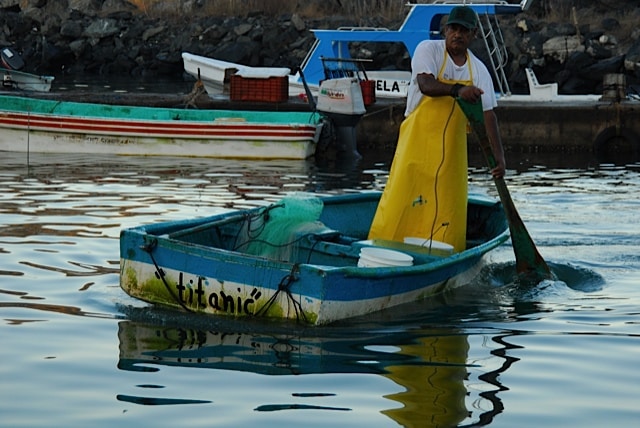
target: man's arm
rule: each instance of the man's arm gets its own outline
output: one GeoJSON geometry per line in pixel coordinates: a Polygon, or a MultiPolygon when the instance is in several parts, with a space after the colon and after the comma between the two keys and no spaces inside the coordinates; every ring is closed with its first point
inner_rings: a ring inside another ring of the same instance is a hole
{"type": "Polygon", "coordinates": [[[501,140],[497,118],[493,110],[484,111],[484,119],[486,131],[490,142],[492,151],[496,162],[496,166],[491,171],[492,176],[495,178],[500,178],[504,177],[506,168],[503,146],[501,140]]]}
{"type": "Polygon", "coordinates": [[[484,92],[479,88],[475,86],[454,85],[438,81],[432,74],[422,73],[417,75],[417,81],[421,92],[426,95],[431,97],[444,96],[458,96],[469,102],[474,103],[479,101],[484,92]]]}

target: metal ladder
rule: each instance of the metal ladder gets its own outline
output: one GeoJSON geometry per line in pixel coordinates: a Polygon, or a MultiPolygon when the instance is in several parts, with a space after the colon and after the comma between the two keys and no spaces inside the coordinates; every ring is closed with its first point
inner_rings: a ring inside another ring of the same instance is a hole
{"type": "Polygon", "coordinates": [[[479,27],[489,58],[494,75],[496,78],[496,82],[501,95],[511,95],[511,93],[507,78],[504,71],[508,61],[508,55],[501,29],[496,15],[493,16],[493,23],[490,14],[485,14],[479,17],[479,27]]]}

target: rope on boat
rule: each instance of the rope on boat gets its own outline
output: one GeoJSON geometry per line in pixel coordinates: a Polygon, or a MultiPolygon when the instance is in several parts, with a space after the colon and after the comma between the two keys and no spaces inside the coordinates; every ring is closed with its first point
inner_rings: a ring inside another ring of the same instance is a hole
{"type": "Polygon", "coordinates": [[[283,277],[278,286],[278,289],[265,304],[261,306],[259,310],[255,312],[255,316],[265,316],[268,311],[275,303],[281,293],[285,293],[287,301],[290,301],[295,311],[296,321],[301,321],[308,322],[306,315],[305,315],[300,302],[296,300],[291,292],[290,287],[297,279],[296,275],[299,268],[299,264],[294,264],[290,273],[283,277]]]}
{"type": "Polygon", "coordinates": [[[153,251],[157,245],[157,240],[153,239],[152,241],[140,247],[142,250],[148,253],[153,263],[156,270],[156,276],[161,279],[165,287],[169,294],[185,311],[190,312],[194,312],[193,310],[184,304],[178,296],[176,296],[166,280],[166,274],[162,268],[158,264],[155,259],[153,255],[153,251]]]}
{"type": "Polygon", "coordinates": [[[186,109],[191,108],[198,109],[198,106],[196,102],[198,98],[202,95],[206,93],[206,91],[202,80],[198,79],[195,83],[193,87],[191,92],[185,96],[184,106],[186,109]]]}

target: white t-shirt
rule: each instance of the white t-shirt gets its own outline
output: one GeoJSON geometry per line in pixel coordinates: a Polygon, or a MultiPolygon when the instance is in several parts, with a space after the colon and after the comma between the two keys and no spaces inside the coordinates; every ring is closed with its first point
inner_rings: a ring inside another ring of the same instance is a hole
{"type": "MultiPolygon", "coordinates": [[[[405,112],[405,116],[409,115],[418,105],[423,95],[418,87],[417,76],[423,73],[431,74],[437,78],[445,58],[445,40],[424,40],[416,48],[411,63],[412,73],[407,95],[407,106],[405,112]]],[[[492,80],[487,67],[468,49],[469,57],[471,61],[473,80],[473,84],[483,90],[482,101],[484,111],[490,110],[498,106],[492,80]]],[[[456,65],[448,54],[442,77],[449,80],[470,80],[468,64],[460,66],[456,65]]]]}

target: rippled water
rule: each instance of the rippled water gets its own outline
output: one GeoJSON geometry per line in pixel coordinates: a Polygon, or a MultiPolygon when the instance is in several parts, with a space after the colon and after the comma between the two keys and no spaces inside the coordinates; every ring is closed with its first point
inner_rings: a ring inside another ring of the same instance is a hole
{"type": "MultiPolygon", "coordinates": [[[[544,257],[560,279],[535,285],[514,281],[513,253],[508,242],[492,254],[480,279],[432,300],[319,329],[194,316],[155,308],[128,297],[118,286],[118,238],[120,229],[145,223],[208,215],[223,210],[261,205],[291,191],[342,193],[382,187],[390,156],[373,157],[351,169],[297,161],[248,162],[224,160],[2,154],[0,182],[0,426],[107,426],[296,426],[315,427],[388,426],[433,427],[489,425],[494,427],[635,426],[640,422],[640,234],[639,223],[640,165],[599,165],[591,160],[510,155],[508,183],[516,206],[544,257]]],[[[494,195],[492,184],[482,168],[471,168],[471,191],[494,195]]]]}

